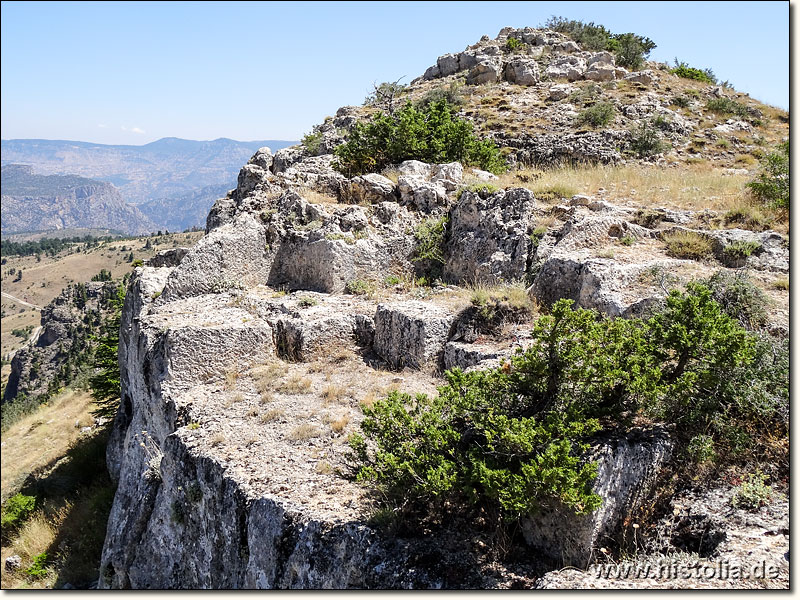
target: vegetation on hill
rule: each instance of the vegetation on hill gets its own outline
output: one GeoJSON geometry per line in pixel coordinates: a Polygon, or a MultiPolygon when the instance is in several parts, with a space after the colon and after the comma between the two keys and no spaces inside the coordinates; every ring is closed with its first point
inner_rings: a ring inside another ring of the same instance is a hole
{"type": "Polygon", "coordinates": [[[595,465],[579,460],[592,435],[603,427],[625,427],[635,418],[675,423],[683,449],[703,442],[712,457],[722,463],[751,457],[755,449],[766,453],[773,435],[788,435],[788,345],[746,331],[737,320],[752,297],[736,293],[728,281],[712,281],[708,285],[690,284],[685,292],[671,291],[664,308],[648,319],[603,319],[594,311],[572,308],[572,301],[561,300],[535,324],[530,345],[497,369],[464,373],[456,369],[446,374],[447,382],[436,397],[395,393],[365,409],[362,433],[351,436],[353,478],[375,485],[391,507],[417,516],[432,508],[477,505],[512,521],[540,507],[560,503],[581,514],[598,508],[601,499],[591,491],[595,465]],[[739,298],[722,305],[714,299],[739,298]]]}
{"type": "Polygon", "coordinates": [[[545,27],[567,35],[580,44],[584,49],[598,51],[605,50],[615,53],[617,65],[632,69],[639,69],[656,45],[650,38],[630,33],[614,34],[603,26],[592,22],[586,23],[582,21],[553,16],[545,23],[545,27]]]}
{"type": "Polygon", "coordinates": [[[754,181],[750,182],[747,186],[756,199],[769,207],[784,210],[788,213],[790,200],[789,155],[789,141],[785,140],[774,152],[767,155],[762,161],[762,170],[754,181]]]}
{"type": "Polygon", "coordinates": [[[379,112],[370,122],[357,122],[350,133],[347,142],[335,148],[336,169],[349,176],[379,171],[388,166],[408,160],[418,160],[434,163],[458,161],[466,165],[476,165],[483,169],[496,173],[501,172],[506,168],[498,148],[492,141],[478,139],[474,133],[472,123],[456,116],[454,108],[445,98],[422,106],[414,106],[410,101],[391,114],[379,112]]]}

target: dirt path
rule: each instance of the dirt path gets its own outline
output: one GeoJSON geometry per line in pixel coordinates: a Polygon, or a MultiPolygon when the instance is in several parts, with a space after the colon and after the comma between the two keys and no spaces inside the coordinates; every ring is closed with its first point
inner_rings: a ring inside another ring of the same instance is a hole
{"type": "Polygon", "coordinates": [[[11,295],[5,292],[0,292],[2,296],[10,299],[26,306],[36,309],[41,310],[42,307],[28,302],[11,295]]]}

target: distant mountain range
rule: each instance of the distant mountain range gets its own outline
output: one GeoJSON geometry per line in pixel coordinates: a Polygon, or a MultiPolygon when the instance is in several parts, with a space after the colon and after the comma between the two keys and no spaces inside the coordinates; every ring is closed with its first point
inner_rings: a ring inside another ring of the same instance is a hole
{"type": "Polygon", "coordinates": [[[59,230],[73,228],[106,228],[132,234],[150,233],[159,228],[136,207],[124,202],[118,190],[109,183],[73,175],[36,175],[30,165],[5,165],[0,170],[0,189],[2,193],[2,234],[29,231],[59,230]]]}
{"type": "MultiPolygon", "coordinates": [[[[147,226],[148,221],[158,229],[176,230],[204,224],[207,212],[214,200],[235,187],[238,171],[259,147],[268,146],[274,151],[298,142],[279,140],[263,140],[242,142],[225,138],[209,141],[197,141],[174,138],[164,138],[142,146],[122,145],[107,145],[76,141],[25,139],[0,140],[0,165],[27,165],[33,168],[29,175],[62,175],[77,176],[111,184],[118,190],[120,200],[130,205],[142,205],[135,224],[122,230],[131,231],[140,225],[147,226]]],[[[2,214],[2,231],[11,231],[9,223],[34,222],[55,222],[53,215],[45,211],[39,218],[26,209],[24,218],[16,218],[20,203],[15,203],[11,216],[5,203],[6,189],[2,214]]],[[[81,222],[74,225],[84,227],[96,226],[81,222]]],[[[108,190],[104,190],[104,199],[109,200],[108,190]]],[[[57,185],[70,185],[66,179],[57,185]]],[[[104,221],[103,217],[94,215],[95,220],[104,221]]],[[[72,222],[72,215],[65,219],[72,222]]],[[[101,209],[99,204],[93,210],[101,209]]],[[[52,182],[45,187],[56,185],[52,182]]]]}

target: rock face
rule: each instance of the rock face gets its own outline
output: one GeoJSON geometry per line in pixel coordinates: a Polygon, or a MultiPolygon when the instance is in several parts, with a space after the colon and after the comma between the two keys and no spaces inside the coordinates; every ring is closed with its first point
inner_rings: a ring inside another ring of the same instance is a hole
{"type": "Polygon", "coordinates": [[[374,350],[394,368],[401,368],[408,366],[418,369],[436,362],[440,356],[450,332],[453,316],[420,302],[411,301],[393,305],[378,305],[375,317],[375,329],[374,350]]]}
{"type": "Polygon", "coordinates": [[[477,282],[495,282],[523,277],[526,271],[530,244],[529,234],[532,229],[531,217],[533,213],[534,195],[523,187],[505,192],[499,191],[486,198],[482,198],[476,193],[465,191],[451,211],[450,234],[444,271],[445,277],[455,281],[472,279],[477,282]]]}
{"type": "Polygon", "coordinates": [[[71,228],[106,228],[131,234],[140,234],[154,231],[159,228],[134,206],[125,203],[116,188],[108,183],[76,176],[56,175],[47,176],[33,174],[32,167],[25,165],[3,165],[2,170],[2,230],[4,234],[22,231],[38,231],[71,228]]]}
{"type": "Polygon", "coordinates": [[[70,382],[76,373],[75,367],[91,348],[90,337],[96,333],[96,327],[107,313],[107,300],[116,293],[117,284],[100,282],[89,282],[66,287],[63,292],[42,310],[41,322],[28,344],[17,351],[11,362],[11,371],[3,396],[3,402],[11,401],[20,396],[43,399],[51,392],[70,382]]]}
{"type": "Polygon", "coordinates": [[[621,534],[621,525],[631,518],[651,489],[661,468],[671,457],[672,443],[664,429],[647,430],[633,430],[622,436],[600,440],[594,444],[587,459],[595,461],[598,466],[597,477],[593,486],[594,491],[603,498],[603,505],[593,513],[582,516],[566,516],[563,508],[545,509],[535,516],[522,521],[523,534],[528,542],[535,547],[568,565],[584,568],[596,557],[601,545],[610,543],[621,534]]]}

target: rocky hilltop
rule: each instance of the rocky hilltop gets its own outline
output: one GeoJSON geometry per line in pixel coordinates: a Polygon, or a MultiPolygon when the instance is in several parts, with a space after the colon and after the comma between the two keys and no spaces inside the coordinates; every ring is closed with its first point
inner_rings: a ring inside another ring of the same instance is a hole
{"type": "MultiPolygon", "coordinates": [[[[685,107],[669,108],[670,100],[689,86],[654,62],[633,73],[617,66],[608,52],[588,52],[556,31],[507,28],[460,53],[443,56],[399,96],[414,101],[459,87],[463,100],[458,113],[497,142],[512,170],[501,177],[457,162],[439,164],[407,159],[382,171],[348,177],[336,168],[334,152],[378,106],[345,107],[315,129],[313,141],[274,152],[263,147],[240,169],[237,188],[216,202],[207,218],[206,234],[190,251],[171,251],[136,269],[127,291],[120,333],[122,399],[107,452],[109,470],[119,483],[108,526],[98,586],[105,588],[353,588],[555,587],[576,583],[545,572],[568,563],[583,568],[603,557],[607,546],[628,537],[677,450],[671,425],[648,422],[594,435],[584,458],[599,465],[593,490],[604,500],[601,508],[577,518],[567,510],[551,509],[521,520],[521,552],[500,553],[485,523],[464,519],[414,535],[379,525],[370,489],[340,477],[348,462],[347,436],[362,422],[361,402],[368,406],[392,390],[433,393],[445,369],[484,369],[499,366],[531,337],[533,312],[520,306],[548,307],[561,298],[611,317],[641,316],[662,303],[669,286],[745,267],[773,304],[763,328],[784,336],[788,328],[788,294],[774,284],[788,275],[788,239],[779,231],[719,227],[723,214],[660,203],[608,189],[585,195],[538,189],[537,174],[527,167],[570,163],[657,164],[679,176],[699,157],[720,170],[736,168],[736,156],[757,145],[749,135],[765,109],[737,95],[752,110],[740,119],[713,119],[704,102],[734,92],[703,84],[685,107]],[[661,118],[673,149],[644,157],[635,152],[635,125],[661,118]],[[612,120],[589,131],[575,121],[591,95],[601,95],[613,104],[612,120]],[[673,241],[682,235],[699,241],[706,251],[697,257],[676,253],[673,241]],[[502,291],[500,299],[477,302],[469,296],[481,286],[502,291]],[[709,142],[728,139],[727,148],[709,142]]],[[[732,544],[736,523],[781,533],[789,514],[779,507],[762,520],[718,519],[710,501],[698,501],[699,509],[676,505],[657,552],[684,550],[707,558],[720,548],[739,559],[753,548],[732,544]]],[[[777,563],[783,583],[788,582],[787,537],[778,533],[757,554],[777,563]]],[[[784,124],[772,118],[764,131],[779,138],[784,124]]]]}
{"type": "Polygon", "coordinates": [[[2,233],[10,233],[28,231],[58,230],[72,228],[106,228],[131,234],[147,233],[157,229],[154,223],[135,207],[125,203],[114,185],[100,181],[74,176],[34,174],[31,166],[14,164],[2,166],[2,233]]]}

